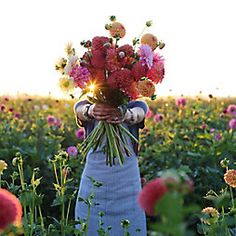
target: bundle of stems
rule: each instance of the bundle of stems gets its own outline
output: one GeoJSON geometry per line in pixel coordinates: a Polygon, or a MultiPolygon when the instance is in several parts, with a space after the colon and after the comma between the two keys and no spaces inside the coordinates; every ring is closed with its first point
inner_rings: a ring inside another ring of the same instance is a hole
{"type": "Polygon", "coordinates": [[[118,161],[121,166],[125,163],[125,158],[124,154],[130,157],[132,153],[129,149],[127,145],[127,137],[129,137],[133,140],[138,143],[138,140],[121,124],[111,124],[104,121],[99,121],[95,128],[87,137],[81,144],[79,148],[83,156],[82,163],[83,163],[90,149],[92,148],[94,153],[103,143],[104,136],[106,140],[106,144],[103,149],[104,153],[106,154],[106,158],[105,163],[110,166],[115,165],[115,158],[118,158],[118,161]]]}

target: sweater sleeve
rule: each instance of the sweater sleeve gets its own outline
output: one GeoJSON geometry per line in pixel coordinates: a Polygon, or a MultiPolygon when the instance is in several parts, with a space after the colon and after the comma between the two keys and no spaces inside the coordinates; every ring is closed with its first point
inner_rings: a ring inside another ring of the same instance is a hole
{"type": "MultiPolygon", "coordinates": [[[[142,109],[143,109],[145,116],[148,110],[148,106],[146,102],[137,100],[138,101],[130,101],[128,105],[128,108],[131,109],[137,107],[141,108],[142,109]]],[[[136,124],[133,124],[137,126],[136,127],[141,129],[144,128],[145,124],[144,126],[145,117],[142,121],[136,124]]]]}
{"type": "Polygon", "coordinates": [[[80,107],[85,105],[88,104],[92,104],[89,101],[85,100],[81,101],[79,101],[74,104],[73,109],[75,115],[76,123],[77,125],[81,127],[85,127],[90,121],[86,120],[81,120],[78,115],[79,110],[80,112],[80,107]]]}

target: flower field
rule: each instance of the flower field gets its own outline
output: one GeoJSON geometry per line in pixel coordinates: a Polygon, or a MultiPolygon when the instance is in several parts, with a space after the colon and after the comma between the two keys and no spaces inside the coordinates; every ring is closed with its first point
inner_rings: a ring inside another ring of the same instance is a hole
{"type": "MultiPolygon", "coordinates": [[[[150,188],[142,197],[151,199],[153,205],[143,206],[148,208],[150,213],[158,212],[147,217],[149,234],[158,236],[173,235],[236,235],[236,210],[235,206],[236,168],[235,164],[236,156],[236,98],[216,98],[211,95],[205,100],[201,97],[187,98],[159,98],[155,101],[148,101],[149,111],[146,117],[146,127],[140,131],[140,138],[139,163],[143,187],[148,186],[149,181],[156,179],[153,183],[158,188],[150,188]],[[164,177],[169,180],[163,182],[164,177]],[[155,190],[159,189],[158,195],[155,190]]],[[[82,157],[77,148],[84,138],[84,130],[76,125],[73,107],[75,100],[57,100],[52,98],[32,97],[13,98],[9,97],[0,97],[0,187],[7,190],[19,198],[22,206],[22,224],[19,224],[19,208],[4,208],[9,205],[1,203],[14,198],[5,193],[0,193],[0,233],[6,235],[29,235],[86,235],[88,222],[84,219],[79,222],[82,226],[81,230],[75,229],[74,208],[83,166],[80,162],[82,157]],[[8,225],[8,221],[13,224],[8,225]]],[[[109,235],[109,228],[104,227],[102,222],[103,212],[98,217],[101,225],[97,235],[109,235]]],[[[129,235],[129,221],[125,219],[120,223],[125,235],[129,235]]],[[[88,199],[78,199],[86,202],[89,208],[93,202],[93,192],[88,199]]],[[[95,188],[99,187],[100,183],[92,179],[95,188]]]]}

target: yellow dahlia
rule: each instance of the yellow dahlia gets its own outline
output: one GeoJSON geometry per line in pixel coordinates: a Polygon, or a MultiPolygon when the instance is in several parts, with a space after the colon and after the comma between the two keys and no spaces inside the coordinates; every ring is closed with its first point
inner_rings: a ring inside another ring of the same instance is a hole
{"type": "Polygon", "coordinates": [[[2,174],[4,170],[6,170],[8,165],[7,164],[5,161],[1,160],[0,161],[0,176],[2,174]]]}
{"type": "Polygon", "coordinates": [[[62,91],[67,92],[72,90],[76,87],[75,86],[73,78],[67,77],[68,76],[64,76],[60,78],[59,83],[59,87],[60,87],[62,91]]]}
{"type": "Polygon", "coordinates": [[[230,186],[234,188],[236,188],[236,170],[228,170],[224,175],[224,179],[226,183],[230,186]]]}

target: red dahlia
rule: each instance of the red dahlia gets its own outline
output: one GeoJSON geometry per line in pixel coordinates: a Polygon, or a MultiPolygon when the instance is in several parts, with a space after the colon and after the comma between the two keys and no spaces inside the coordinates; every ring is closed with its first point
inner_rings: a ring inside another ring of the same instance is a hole
{"type": "Polygon", "coordinates": [[[92,51],[101,50],[106,51],[107,48],[104,46],[105,44],[110,42],[110,39],[107,37],[99,36],[97,36],[93,38],[92,41],[92,51]]]}
{"type": "Polygon", "coordinates": [[[127,96],[130,97],[131,100],[134,100],[138,98],[139,96],[139,92],[137,88],[137,82],[133,81],[135,82],[131,82],[129,87],[124,88],[124,91],[127,96]]]}
{"type": "Polygon", "coordinates": [[[106,53],[101,50],[96,50],[92,52],[92,56],[91,61],[92,66],[99,69],[103,69],[105,68],[106,60],[106,53]]]}
{"type": "Polygon", "coordinates": [[[20,202],[17,197],[5,189],[0,189],[0,232],[4,231],[5,228],[9,226],[8,225],[12,224],[16,226],[20,226],[21,225],[22,211],[22,207],[20,202]]]}
{"type": "Polygon", "coordinates": [[[111,72],[113,72],[121,69],[122,65],[121,64],[118,60],[117,50],[115,48],[111,48],[107,50],[106,63],[106,69],[111,72]]]}
{"type": "Polygon", "coordinates": [[[130,86],[130,85],[133,81],[133,79],[131,77],[131,71],[128,69],[124,69],[113,72],[109,77],[108,80],[108,84],[113,88],[117,88],[123,90],[130,86]]]}
{"type": "Polygon", "coordinates": [[[148,69],[146,65],[142,65],[142,62],[138,61],[140,62],[136,62],[133,66],[131,70],[132,74],[133,78],[134,76],[135,81],[139,81],[141,78],[146,76],[147,72],[148,69]]]}
{"type": "Polygon", "coordinates": [[[128,44],[124,44],[126,45],[121,46],[117,49],[118,55],[120,52],[124,52],[126,57],[133,57],[134,51],[132,46],[128,44]]]}
{"type": "Polygon", "coordinates": [[[140,193],[139,192],[138,199],[139,205],[146,211],[147,215],[154,216],[155,214],[155,206],[158,201],[163,197],[168,190],[165,184],[165,180],[159,177],[151,181],[145,185],[140,193]]]}

